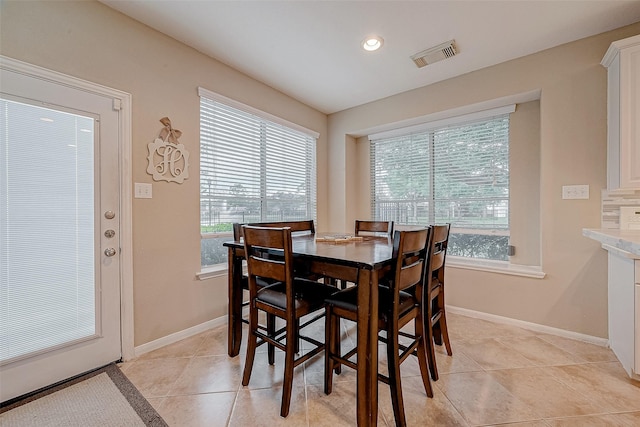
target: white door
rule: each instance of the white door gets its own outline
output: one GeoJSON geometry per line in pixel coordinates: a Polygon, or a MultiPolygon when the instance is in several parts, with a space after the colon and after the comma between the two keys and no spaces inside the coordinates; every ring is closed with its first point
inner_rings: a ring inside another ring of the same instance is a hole
{"type": "Polygon", "coordinates": [[[0,74],[0,198],[0,403],[120,359],[121,355],[120,233],[119,104],[111,97],[13,70],[1,69],[0,74]]]}

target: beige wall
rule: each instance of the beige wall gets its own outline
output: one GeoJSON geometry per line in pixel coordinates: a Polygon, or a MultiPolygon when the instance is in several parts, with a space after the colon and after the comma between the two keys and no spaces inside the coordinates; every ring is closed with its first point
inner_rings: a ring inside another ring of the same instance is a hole
{"type": "MultiPolygon", "coordinates": [[[[600,223],[600,190],[606,187],[606,71],[599,63],[611,42],[640,33],[640,23],[548,50],[330,115],[328,128],[330,168],[328,178],[331,199],[345,203],[336,203],[329,212],[329,228],[349,226],[357,216],[368,215],[368,148],[347,135],[363,135],[362,130],[503,97],[540,90],[539,109],[539,143],[522,149],[515,161],[538,162],[537,168],[515,171],[516,164],[511,165],[512,185],[526,189],[528,180],[535,179],[539,168],[539,182],[532,185],[533,196],[526,204],[514,203],[511,221],[513,233],[527,240],[536,238],[527,227],[539,222],[540,256],[542,268],[547,274],[544,280],[452,268],[448,269],[447,301],[452,305],[599,337],[607,337],[607,267],[606,254],[597,243],[581,236],[581,228],[598,228],[600,223]],[[561,200],[561,186],[571,184],[589,184],[591,192],[590,200],[561,200]],[[539,191],[539,210],[529,213],[528,208],[537,205],[535,191],[539,191]]],[[[535,128],[538,124],[534,121],[528,123],[535,128]]]]}
{"type": "MultiPolygon", "coordinates": [[[[326,116],[228,67],[97,2],[24,2],[2,1],[0,5],[0,54],[131,93],[133,101],[132,122],[132,160],[134,182],[153,182],[153,199],[133,199],[133,235],[135,346],[140,345],[227,314],[227,276],[203,281],[196,280],[195,274],[200,270],[199,202],[199,99],[196,87],[202,86],[208,89],[319,132],[318,151],[318,170],[326,170],[326,116]],[[180,140],[191,154],[190,178],[183,184],[153,181],[146,171],[147,144],[153,141],[162,127],[158,120],[168,115],[174,127],[184,132],[180,140]]],[[[326,189],[324,177],[318,177],[318,222],[326,221],[326,189]]]]}

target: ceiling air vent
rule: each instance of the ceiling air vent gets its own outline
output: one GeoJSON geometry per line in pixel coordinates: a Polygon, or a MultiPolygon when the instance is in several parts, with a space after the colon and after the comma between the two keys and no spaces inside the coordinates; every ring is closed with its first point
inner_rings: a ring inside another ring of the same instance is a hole
{"type": "Polygon", "coordinates": [[[452,57],[456,55],[457,51],[453,40],[452,40],[415,54],[411,56],[411,58],[419,69],[432,63],[452,57]]]}

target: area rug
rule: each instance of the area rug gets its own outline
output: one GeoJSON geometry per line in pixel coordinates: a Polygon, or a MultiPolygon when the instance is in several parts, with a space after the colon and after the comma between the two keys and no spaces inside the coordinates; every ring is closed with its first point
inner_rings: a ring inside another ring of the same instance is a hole
{"type": "Polygon", "coordinates": [[[45,390],[0,408],[0,423],[1,427],[70,426],[86,427],[95,426],[119,426],[134,427],[138,426],[167,427],[166,423],[114,363],[45,390]]]}

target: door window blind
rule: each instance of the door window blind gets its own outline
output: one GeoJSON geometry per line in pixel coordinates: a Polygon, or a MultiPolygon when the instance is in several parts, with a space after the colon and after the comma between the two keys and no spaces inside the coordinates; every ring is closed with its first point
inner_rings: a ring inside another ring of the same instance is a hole
{"type": "Polygon", "coordinates": [[[371,140],[371,161],[372,215],[375,219],[395,221],[399,224],[419,224],[452,223],[449,254],[478,258],[506,260],[509,231],[509,114],[501,115],[476,121],[376,139],[371,140]]]}
{"type": "Polygon", "coordinates": [[[0,365],[67,344],[93,337],[97,332],[94,254],[94,122],[92,118],[9,100],[1,99],[0,105],[0,206],[0,365]]]}
{"type": "Polygon", "coordinates": [[[220,244],[229,238],[233,223],[316,219],[316,137],[306,133],[216,100],[201,96],[201,147],[200,174],[202,253],[202,265],[206,266],[226,262],[226,252],[220,244]]]}

